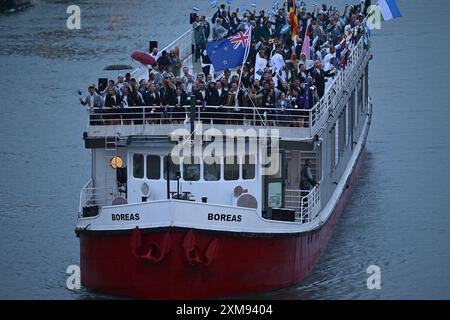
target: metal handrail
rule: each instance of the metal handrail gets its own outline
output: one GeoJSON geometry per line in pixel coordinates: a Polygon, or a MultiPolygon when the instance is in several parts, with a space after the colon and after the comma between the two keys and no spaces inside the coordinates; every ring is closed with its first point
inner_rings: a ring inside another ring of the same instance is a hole
{"type": "MultiPolygon", "coordinates": [[[[286,108],[287,109],[272,108],[239,107],[237,111],[235,106],[197,106],[196,116],[198,121],[202,121],[207,124],[251,125],[256,126],[283,126],[304,127],[308,128],[315,124],[317,120],[316,110],[312,109],[286,108]],[[259,114],[263,115],[261,120],[259,114]]],[[[89,120],[91,126],[103,126],[108,125],[112,126],[170,124],[182,124],[189,118],[190,110],[189,106],[142,106],[136,107],[106,109],[95,109],[90,113],[89,120]]]]}
{"type": "Polygon", "coordinates": [[[320,190],[318,185],[311,190],[285,190],[285,198],[286,208],[295,210],[296,214],[297,220],[302,223],[306,223],[311,221],[315,219],[320,211],[321,207],[320,196],[320,190]]]}
{"type": "MultiPolygon", "coordinates": [[[[158,57],[164,51],[168,52],[168,53],[178,47],[179,49],[180,56],[181,61],[185,61],[192,53],[193,33],[192,29],[189,29],[184,33],[176,39],[159,51],[158,57]]],[[[131,74],[132,77],[136,77],[139,71],[139,68],[136,68],[131,74]]]]}
{"type": "Polygon", "coordinates": [[[83,187],[80,192],[79,209],[79,216],[83,215],[82,214],[83,208],[87,201],[87,189],[91,188],[93,185],[93,181],[91,178],[83,187]]]}
{"type": "Polygon", "coordinates": [[[97,206],[101,208],[102,207],[112,204],[112,201],[115,195],[115,189],[112,187],[93,187],[93,181],[91,178],[82,189],[80,193],[79,212],[79,216],[82,216],[83,208],[88,207],[97,206]]]}

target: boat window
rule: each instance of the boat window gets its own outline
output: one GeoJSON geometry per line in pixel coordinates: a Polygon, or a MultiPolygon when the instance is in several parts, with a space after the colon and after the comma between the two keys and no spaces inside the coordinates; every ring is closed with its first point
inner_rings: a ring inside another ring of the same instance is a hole
{"type": "Polygon", "coordinates": [[[349,142],[350,132],[349,134],[350,124],[349,125],[350,118],[349,113],[350,111],[347,105],[346,105],[344,109],[345,115],[345,147],[347,147],[349,143],[349,142]]]}
{"type": "Polygon", "coordinates": [[[141,154],[134,154],[133,157],[133,174],[134,178],[136,178],[140,179],[144,178],[144,156],[141,154]]]}
{"type": "Polygon", "coordinates": [[[244,158],[244,162],[242,166],[242,171],[243,179],[247,180],[254,179],[255,177],[256,160],[254,155],[246,155],[244,158]]]}
{"type": "Polygon", "coordinates": [[[151,155],[147,157],[147,179],[155,180],[159,180],[161,175],[160,157],[155,155],[151,155]]]}
{"type": "Polygon", "coordinates": [[[199,181],[200,179],[200,159],[197,157],[187,157],[183,159],[183,179],[186,181],[199,181]]]}
{"type": "Polygon", "coordinates": [[[269,165],[267,165],[268,169],[272,174],[271,173],[271,178],[277,179],[281,179],[283,176],[283,167],[284,167],[282,155],[280,152],[278,155],[273,154],[273,156],[271,153],[269,165]],[[276,172],[274,171],[277,170],[276,172]]]}
{"type": "Polygon", "coordinates": [[[237,156],[231,157],[230,155],[229,157],[225,157],[224,172],[224,179],[228,181],[234,180],[238,180],[239,178],[239,161],[237,156]]]}
{"type": "Polygon", "coordinates": [[[339,116],[338,120],[339,132],[338,143],[339,157],[340,159],[343,155],[345,150],[345,141],[346,135],[345,128],[346,130],[345,118],[345,114],[343,113],[339,116]]]}
{"type": "Polygon", "coordinates": [[[357,88],[358,96],[357,102],[359,105],[361,112],[362,113],[364,106],[364,92],[363,94],[364,86],[363,88],[364,82],[364,74],[361,78],[357,88]]]}
{"type": "Polygon", "coordinates": [[[330,163],[331,167],[330,170],[330,174],[332,174],[333,173],[337,163],[336,162],[336,126],[334,126],[330,131],[330,135],[329,139],[330,143],[330,163]]]}
{"type": "Polygon", "coordinates": [[[272,182],[268,184],[268,207],[273,208],[281,208],[282,206],[282,197],[283,193],[282,188],[282,183],[280,182],[272,182]]]}
{"type": "Polygon", "coordinates": [[[180,170],[179,161],[176,161],[179,163],[174,163],[172,159],[172,157],[165,156],[164,159],[164,174],[163,174],[165,181],[167,177],[167,162],[169,162],[169,168],[170,166],[169,175],[170,180],[175,180],[177,179],[176,174],[177,176],[177,171],[179,172],[180,170]]]}
{"type": "Polygon", "coordinates": [[[204,169],[203,173],[205,182],[206,181],[219,181],[221,176],[221,174],[220,169],[221,171],[220,159],[218,158],[213,158],[211,159],[207,159],[211,161],[205,161],[204,165],[204,169]]]}
{"type": "Polygon", "coordinates": [[[364,82],[364,105],[366,106],[368,102],[369,79],[368,76],[369,75],[368,70],[368,66],[367,64],[364,76],[365,81],[364,82]]]}

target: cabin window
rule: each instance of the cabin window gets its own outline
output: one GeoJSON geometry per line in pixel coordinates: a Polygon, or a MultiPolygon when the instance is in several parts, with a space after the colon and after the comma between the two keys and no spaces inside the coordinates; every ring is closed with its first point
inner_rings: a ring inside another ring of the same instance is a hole
{"type": "Polygon", "coordinates": [[[364,92],[365,96],[364,97],[364,101],[366,105],[368,104],[369,92],[369,67],[367,64],[365,72],[365,82],[364,86],[365,88],[364,92]]]}
{"type": "Polygon", "coordinates": [[[351,97],[350,101],[351,105],[352,110],[353,109],[354,124],[354,128],[355,130],[358,126],[358,117],[359,115],[357,105],[355,102],[356,96],[355,91],[354,91],[351,97]]]}
{"type": "Polygon", "coordinates": [[[160,157],[155,155],[149,155],[151,156],[147,156],[147,172],[146,170],[147,179],[154,180],[159,180],[161,176],[161,174],[160,157]]]}
{"type": "Polygon", "coordinates": [[[364,96],[363,92],[364,88],[364,75],[363,75],[360,80],[359,84],[358,85],[358,102],[362,115],[364,108],[364,96]]]}
{"type": "Polygon", "coordinates": [[[144,156],[141,154],[134,154],[133,157],[133,174],[134,178],[136,178],[140,179],[144,178],[144,156]]]}
{"type": "Polygon", "coordinates": [[[338,164],[339,162],[339,135],[341,134],[339,131],[339,127],[337,122],[335,125],[335,129],[334,131],[335,135],[334,140],[335,150],[334,154],[335,156],[334,160],[334,164],[335,168],[338,164]]]}
{"type": "Polygon", "coordinates": [[[238,180],[239,178],[239,162],[238,157],[234,156],[235,157],[227,157],[225,158],[224,171],[224,179],[228,181],[234,180],[238,180]]]}
{"type": "Polygon", "coordinates": [[[177,157],[177,163],[174,162],[172,158],[172,157],[165,156],[164,159],[164,179],[168,180],[167,179],[167,163],[169,163],[169,179],[172,180],[176,180],[177,178],[177,172],[181,171],[180,170],[179,161],[177,157]]]}
{"type": "Polygon", "coordinates": [[[330,134],[330,140],[329,138],[330,144],[330,160],[331,168],[330,172],[331,174],[334,170],[336,165],[335,159],[336,147],[336,128],[335,126],[331,129],[330,134]]]}
{"type": "Polygon", "coordinates": [[[338,121],[339,125],[339,138],[338,142],[339,146],[338,147],[339,153],[339,157],[340,159],[343,155],[345,150],[345,145],[346,147],[345,141],[347,136],[346,129],[346,125],[345,120],[346,122],[345,114],[345,110],[344,113],[341,114],[338,121]]]}
{"type": "MultiPolygon", "coordinates": [[[[281,152],[277,154],[279,155],[272,155],[271,153],[270,160],[267,164],[264,165],[264,168],[268,171],[266,172],[270,172],[270,177],[274,179],[282,179],[283,177],[283,157],[281,152]]],[[[265,161],[267,162],[268,159],[266,157],[265,161]]]]}
{"type": "Polygon", "coordinates": [[[268,184],[268,207],[273,208],[281,208],[282,206],[283,187],[281,182],[272,182],[268,184]]]}
{"type": "Polygon", "coordinates": [[[200,159],[197,157],[187,157],[183,159],[183,180],[188,181],[199,181],[200,179],[200,159]]]}
{"type": "Polygon", "coordinates": [[[256,159],[254,155],[246,155],[244,158],[244,162],[242,165],[242,175],[244,180],[250,180],[255,178],[256,164],[256,159]]]}
{"type": "Polygon", "coordinates": [[[221,170],[220,159],[218,158],[211,158],[213,159],[208,159],[208,164],[206,161],[204,164],[203,173],[205,182],[206,181],[219,181],[221,176],[221,170]]]}
{"type": "Polygon", "coordinates": [[[347,147],[349,143],[349,138],[350,134],[349,129],[350,129],[349,124],[350,119],[349,118],[349,109],[347,104],[344,109],[345,117],[344,116],[345,120],[345,147],[347,147]]]}

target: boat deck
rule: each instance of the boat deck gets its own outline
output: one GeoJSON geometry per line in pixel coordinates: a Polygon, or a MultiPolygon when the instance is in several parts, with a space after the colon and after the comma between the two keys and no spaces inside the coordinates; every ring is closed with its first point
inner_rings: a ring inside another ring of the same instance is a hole
{"type": "MultiPolygon", "coordinates": [[[[282,138],[288,140],[292,139],[301,141],[316,139],[318,135],[338,108],[339,103],[346,94],[346,89],[351,83],[370,58],[370,52],[362,38],[354,48],[348,60],[346,68],[340,71],[330,83],[324,96],[310,109],[289,109],[282,111],[268,108],[215,106],[195,106],[195,113],[196,127],[201,121],[203,129],[215,128],[220,129],[234,128],[249,129],[278,129],[282,138]]],[[[93,138],[117,136],[125,137],[132,136],[169,136],[173,130],[182,128],[189,129],[191,110],[190,106],[157,108],[145,107],[130,107],[123,109],[95,109],[89,114],[87,133],[87,138],[93,138]]],[[[169,51],[178,48],[183,63],[196,73],[201,72],[201,64],[193,62],[192,51],[192,32],[189,30],[163,50],[169,51]]]]}

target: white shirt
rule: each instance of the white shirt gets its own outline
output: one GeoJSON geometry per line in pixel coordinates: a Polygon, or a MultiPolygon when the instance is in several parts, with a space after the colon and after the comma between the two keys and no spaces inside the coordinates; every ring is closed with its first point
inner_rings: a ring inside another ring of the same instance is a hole
{"type": "Polygon", "coordinates": [[[258,54],[256,55],[255,70],[255,76],[254,74],[255,79],[260,80],[264,71],[267,65],[267,60],[263,58],[258,54]],[[259,72],[260,74],[257,73],[259,72]]]}
{"type": "Polygon", "coordinates": [[[141,63],[139,67],[137,78],[138,78],[137,81],[140,82],[141,80],[145,80],[148,81],[149,79],[149,71],[150,67],[148,65],[144,64],[141,63]]]}

